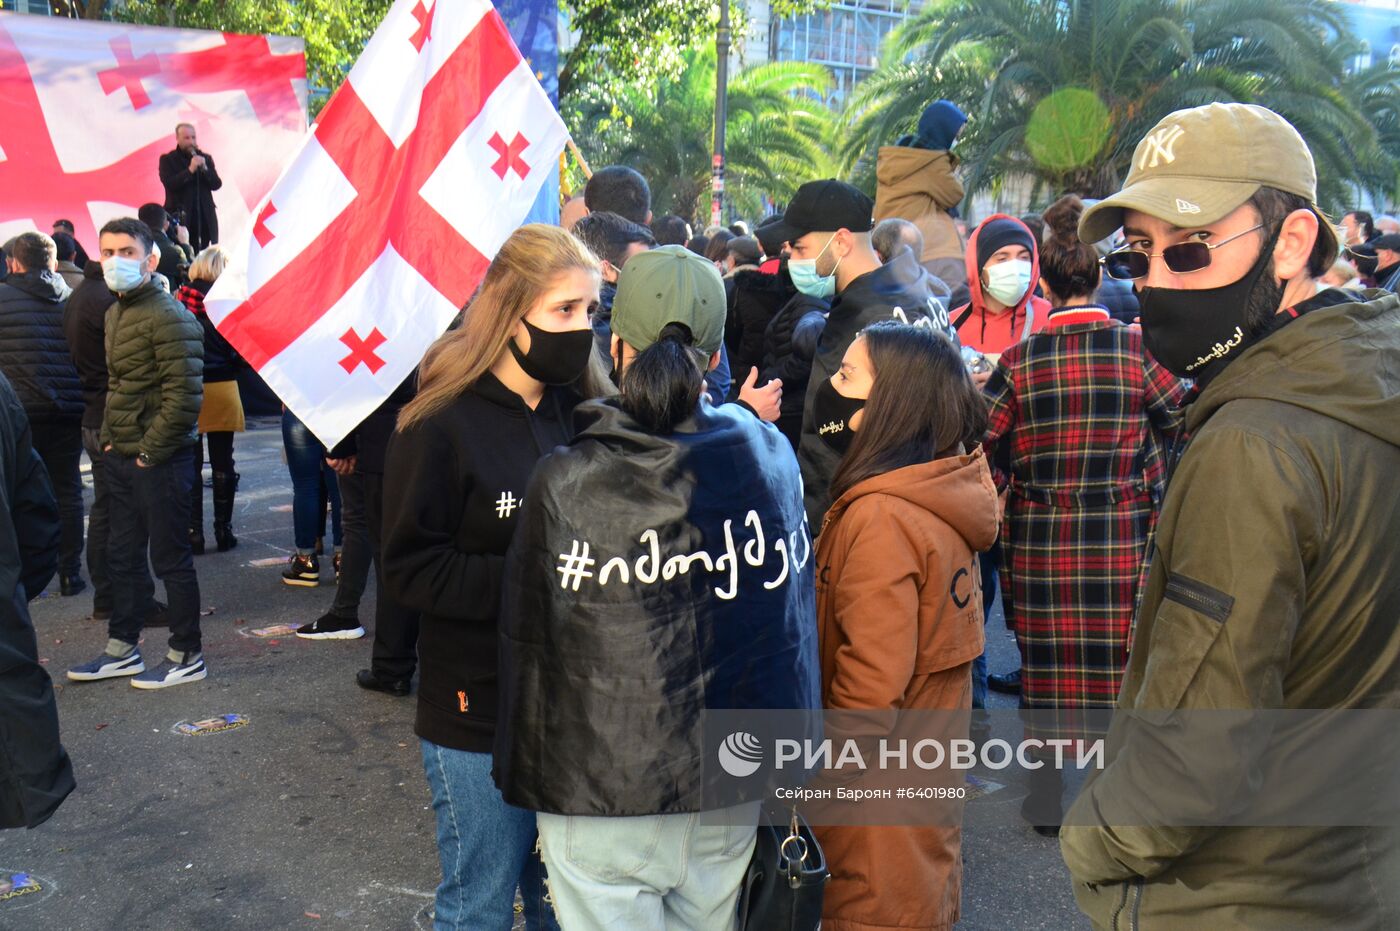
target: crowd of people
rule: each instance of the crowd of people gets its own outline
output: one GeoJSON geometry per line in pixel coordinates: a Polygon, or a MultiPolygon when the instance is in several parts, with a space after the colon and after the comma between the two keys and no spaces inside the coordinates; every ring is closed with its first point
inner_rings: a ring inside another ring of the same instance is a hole
{"type": "MultiPolygon", "coordinates": [[[[562,211],[561,226],[525,225],[504,241],[473,298],[412,374],[340,444],[328,450],[289,409],[281,422],[294,503],[287,585],[318,586],[329,512],[335,603],[296,633],[307,640],[364,638],[359,606],[372,568],[377,582],[370,664],[355,679],[370,691],[417,699],[416,729],[433,804],[442,874],[433,911],[437,928],[509,929],[518,892],[529,928],[735,928],[761,807],[748,798],[716,809],[705,788],[703,710],[937,710],[969,713],[971,737],[985,740],[987,687],[1017,692],[1026,710],[1388,707],[1400,693],[1399,515],[1386,481],[1400,469],[1400,223],[1353,210],[1335,228],[1317,205],[1314,161],[1294,128],[1263,107],[1218,103],[1170,114],[1141,142],[1121,191],[1097,203],[1068,193],[1034,218],[995,214],[967,229],[953,148],[966,118],[951,101],[934,102],[911,133],[879,151],[876,198],[837,178],[805,182],[778,215],[697,233],[682,216],[653,216],[647,179],[626,165],[602,168],[562,211]],[[984,626],[998,595],[1021,655],[1020,668],[988,676],[984,626]]],[[[95,496],[86,534],[94,616],[109,622],[106,645],[67,677],[163,688],[205,679],[195,556],[205,552],[203,461],[210,462],[215,548],[236,547],[234,435],[246,427],[236,378],[245,363],[204,313],[203,300],[227,260],[202,199],[218,177],[186,126],[162,165],[201,217],[193,236],[159,204],[103,226],[91,261],[63,222],[9,241],[0,293],[0,538],[10,626],[28,627],[25,605],[57,574],[63,597],[84,591],[81,454],[90,458],[95,496]],[[148,666],[137,641],[151,623],[170,627],[168,652],[148,666]]],[[[1061,770],[1033,768],[1021,814],[1036,833],[1059,838],[1080,905],[1097,926],[1302,927],[1327,927],[1342,901],[1359,928],[1400,910],[1400,886],[1367,879],[1400,869],[1400,839],[1392,828],[1104,827],[1066,813],[1061,770]]],[[[836,931],[951,928],[961,915],[961,830],[952,826],[815,827],[830,871],[821,926],[836,931]]],[[[29,771],[45,775],[2,806],[7,825],[43,822],[73,785],[31,628],[11,664],[26,681],[29,771]]],[[[1088,782],[1074,810],[1142,775],[1119,757],[1088,782]]]]}

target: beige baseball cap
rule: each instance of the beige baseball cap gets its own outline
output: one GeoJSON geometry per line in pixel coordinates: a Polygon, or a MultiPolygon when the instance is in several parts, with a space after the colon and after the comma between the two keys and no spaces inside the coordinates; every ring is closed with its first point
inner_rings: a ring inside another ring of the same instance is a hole
{"type": "Polygon", "coordinates": [[[1214,103],[1174,112],[1161,120],[1136,147],[1130,171],[1121,191],[1087,209],[1080,222],[1079,237],[1086,243],[1100,242],[1122,226],[1125,208],[1137,210],[1180,227],[1210,225],[1240,207],[1262,187],[1270,187],[1305,198],[1319,217],[1319,236],[1337,239],[1332,225],[1316,206],[1316,170],[1310,150],[1295,128],[1276,112],[1254,104],[1214,103]]]}

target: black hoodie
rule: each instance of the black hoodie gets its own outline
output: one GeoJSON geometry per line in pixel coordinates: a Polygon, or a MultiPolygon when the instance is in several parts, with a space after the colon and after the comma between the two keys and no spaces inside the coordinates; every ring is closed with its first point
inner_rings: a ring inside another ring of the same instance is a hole
{"type": "Polygon", "coordinates": [[[383,574],[386,585],[399,603],[422,613],[418,647],[421,673],[415,733],[435,744],[469,752],[491,753],[496,723],[497,693],[497,622],[505,555],[519,518],[519,507],[537,460],[572,437],[572,411],[581,399],[569,388],[549,387],[535,411],[488,372],[475,385],[425,421],[395,433],[390,440],[384,474],[383,574]]]}
{"type": "Polygon", "coordinates": [[[805,399],[798,457],[804,484],[807,516],[812,528],[820,528],[829,502],[830,482],[841,457],[818,436],[813,406],[817,387],[836,373],[849,346],[865,327],[880,320],[896,319],[910,324],[926,319],[933,328],[950,336],[957,343],[946,309],[935,295],[932,276],[917,262],[912,252],[904,251],[889,263],[856,278],[834,298],[814,357],[805,399]]]}

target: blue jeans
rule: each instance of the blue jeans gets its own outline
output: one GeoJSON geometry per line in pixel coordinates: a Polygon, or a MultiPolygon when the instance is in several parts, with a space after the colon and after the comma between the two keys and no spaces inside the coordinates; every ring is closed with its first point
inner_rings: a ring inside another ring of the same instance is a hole
{"type": "Polygon", "coordinates": [[[514,923],[514,893],[519,886],[529,931],[559,931],[552,912],[544,900],[544,867],[534,850],[537,836],[536,813],[505,804],[491,777],[492,755],[449,749],[421,739],[424,767],[432,794],[443,879],[436,891],[434,931],[510,931],[514,923]]]}
{"type": "Polygon", "coordinates": [[[318,537],[324,534],[324,521],[321,509],[321,495],[324,488],[331,504],[333,542],[337,547],[342,543],[341,508],[339,489],[334,471],[325,463],[326,448],[296,416],[288,410],[283,413],[282,430],[289,471],[293,486],[293,513],[295,544],[298,551],[311,552],[318,537]]]}
{"type": "MultiPolygon", "coordinates": [[[[999,586],[998,568],[1001,560],[1001,547],[998,541],[988,552],[979,554],[984,614],[984,628],[992,613],[999,586]]],[[[972,709],[985,709],[988,691],[987,647],[982,652],[972,663],[972,709]]]]}

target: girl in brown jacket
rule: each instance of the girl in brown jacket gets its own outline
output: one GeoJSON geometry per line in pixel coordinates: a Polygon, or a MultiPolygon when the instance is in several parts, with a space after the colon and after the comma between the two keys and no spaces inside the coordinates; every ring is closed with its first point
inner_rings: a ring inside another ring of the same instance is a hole
{"type": "MultiPolygon", "coordinates": [[[[817,552],[817,594],[823,701],[827,709],[971,709],[970,665],[983,649],[982,606],[976,553],[990,547],[997,536],[998,500],[983,453],[975,445],[986,424],[986,408],[951,342],[926,328],[883,322],[867,328],[848,350],[838,373],[817,388],[822,437],[845,453],[832,485],[833,504],[824,519],[817,552]]],[[[817,830],[832,872],[823,909],[823,931],[951,928],[959,916],[961,871],[960,826],[829,827],[817,830]]]]}

